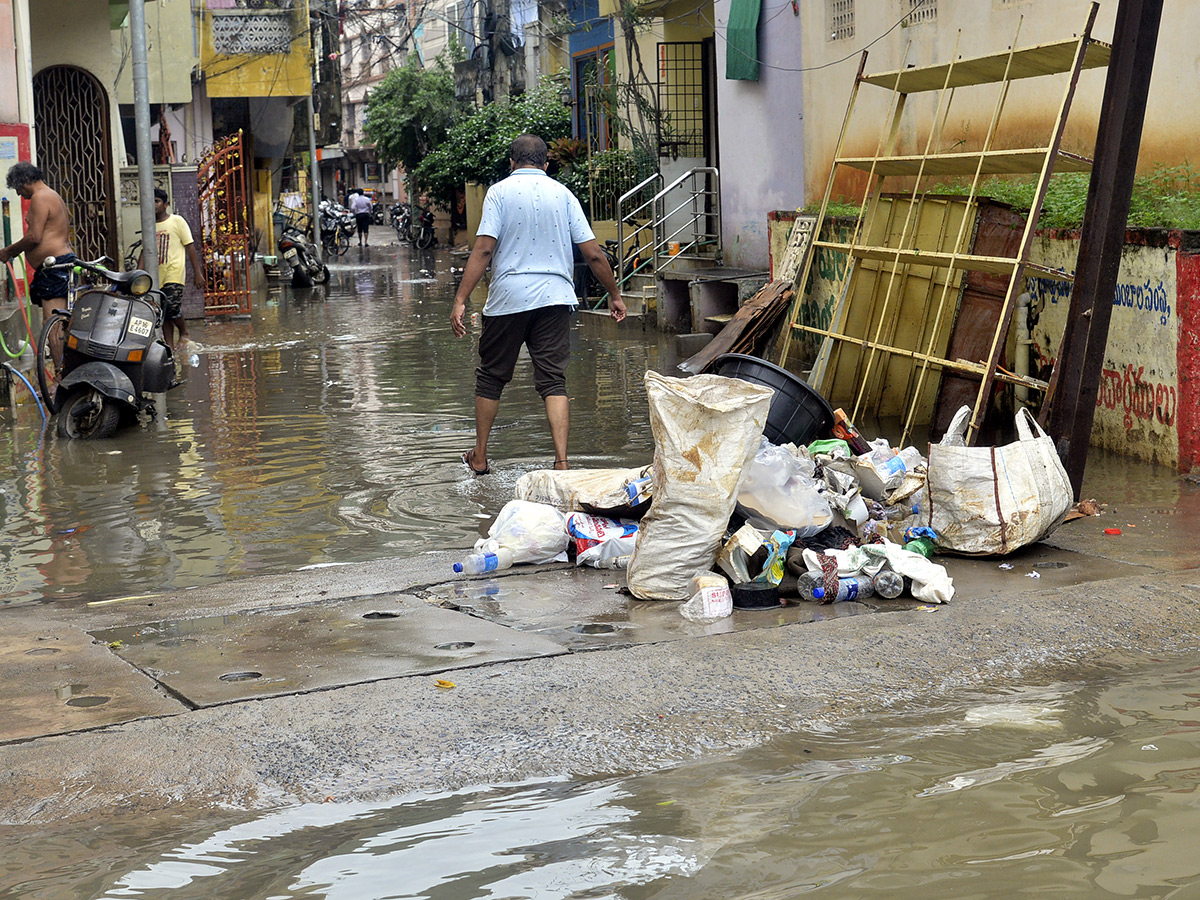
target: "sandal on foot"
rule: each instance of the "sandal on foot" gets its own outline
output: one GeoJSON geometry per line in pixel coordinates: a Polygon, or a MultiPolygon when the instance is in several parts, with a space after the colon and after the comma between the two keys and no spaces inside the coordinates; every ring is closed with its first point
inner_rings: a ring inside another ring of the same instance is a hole
{"type": "Polygon", "coordinates": [[[491,474],[490,467],[486,465],[483,469],[476,469],[472,463],[474,449],[471,449],[462,454],[461,460],[473,475],[480,476],[491,474]]]}

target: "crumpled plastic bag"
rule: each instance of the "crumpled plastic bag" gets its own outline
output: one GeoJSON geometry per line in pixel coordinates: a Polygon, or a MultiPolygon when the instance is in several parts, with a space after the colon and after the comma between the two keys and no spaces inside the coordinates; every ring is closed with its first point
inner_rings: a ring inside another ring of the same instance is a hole
{"type": "Polygon", "coordinates": [[[784,447],[778,446],[763,438],[753,460],[745,467],[744,476],[736,501],[746,515],[746,520],[762,531],[793,530],[798,538],[812,537],[832,523],[833,515],[829,501],[819,489],[819,483],[814,476],[815,466],[811,459],[798,457],[784,447]]]}
{"type": "Polygon", "coordinates": [[[576,512],[567,517],[568,533],[576,545],[576,565],[590,565],[596,568],[626,568],[637,541],[638,523],[576,512]]]}
{"type": "Polygon", "coordinates": [[[503,507],[488,532],[489,538],[477,541],[475,549],[484,553],[495,548],[489,546],[489,541],[512,552],[515,564],[566,561],[565,551],[569,543],[569,536],[565,516],[552,506],[518,499],[510,501],[503,507]]]}
{"type": "MultiPolygon", "coordinates": [[[[932,603],[947,603],[954,597],[953,583],[944,566],[885,539],[880,542],[841,550],[826,550],[823,554],[837,560],[839,578],[863,573],[872,577],[885,567],[889,567],[898,574],[911,579],[913,596],[919,600],[932,603]]],[[[805,549],[803,559],[810,573],[823,574],[819,553],[805,549]]]]}

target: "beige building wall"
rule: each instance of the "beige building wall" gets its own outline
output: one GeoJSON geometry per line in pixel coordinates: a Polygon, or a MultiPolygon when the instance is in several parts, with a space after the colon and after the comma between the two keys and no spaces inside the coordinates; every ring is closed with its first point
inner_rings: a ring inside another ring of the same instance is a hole
{"type": "MultiPolygon", "coordinates": [[[[1070,39],[1085,26],[1091,0],[935,0],[936,16],[892,30],[870,47],[865,70],[868,74],[1005,51],[1013,42],[1019,47],[1070,39]]],[[[835,32],[828,0],[801,3],[804,26],[803,59],[804,147],[806,196],[816,202],[823,194],[863,46],[883,35],[910,10],[909,0],[854,0],[853,33],[835,32]]],[[[1200,29],[1200,4],[1184,0],[1166,0],[1138,165],[1144,171],[1158,162],[1175,165],[1194,155],[1195,135],[1200,125],[1200,85],[1195,46],[1200,29]]],[[[1044,145],[1067,86],[1067,75],[1013,82],[993,145],[997,148],[1044,145]]],[[[987,132],[999,90],[990,86],[958,90],[951,103],[939,151],[968,150],[980,146],[987,132]]],[[[1082,73],[1064,138],[1064,149],[1091,156],[1107,70],[1099,69],[1082,73]]],[[[892,92],[864,84],[857,97],[853,125],[842,153],[846,155],[874,155],[880,143],[880,127],[888,115],[892,92]]],[[[936,93],[910,96],[896,152],[922,152],[934,116],[946,113],[936,107],[936,93]]],[[[1103,41],[1112,40],[1117,1],[1102,0],[1092,34],[1103,41]]],[[[850,179],[839,180],[842,195],[851,199],[859,186],[850,179]]]]}
{"type": "MultiPolygon", "coordinates": [[[[199,60],[197,19],[192,10],[191,0],[157,0],[145,5],[147,40],[147,69],[150,103],[188,104],[193,100],[192,73],[199,60]]],[[[111,31],[112,53],[115,58],[126,61],[117,73],[116,94],[121,104],[133,104],[130,29],[126,27],[111,31]]]]}

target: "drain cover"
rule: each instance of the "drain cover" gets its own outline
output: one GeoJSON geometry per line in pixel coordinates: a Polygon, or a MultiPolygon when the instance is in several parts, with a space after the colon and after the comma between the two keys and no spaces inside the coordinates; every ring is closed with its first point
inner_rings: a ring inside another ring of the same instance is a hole
{"type": "Polygon", "coordinates": [[[1044,561],[1033,564],[1033,568],[1038,569],[1059,569],[1068,567],[1068,563],[1060,561],[1044,561]]]}
{"type": "Polygon", "coordinates": [[[611,634],[616,632],[616,627],[610,624],[596,623],[588,623],[579,625],[572,629],[574,632],[587,635],[592,635],[611,634]]]}
{"type": "Polygon", "coordinates": [[[110,698],[105,696],[84,696],[80,697],[74,697],[66,701],[66,705],[74,707],[93,707],[102,705],[109,702],[110,698]]]}
{"type": "Polygon", "coordinates": [[[442,650],[456,650],[467,649],[475,646],[475,642],[469,641],[455,641],[435,645],[435,649],[442,650]]]}
{"type": "Polygon", "coordinates": [[[29,655],[33,656],[57,654],[61,651],[57,648],[36,648],[25,651],[25,655],[29,655]]]}
{"type": "Polygon", "coordinates": [[[223,682],[237,682],[253,680],[263,677],[261,673],[252,671],[238,672],[226,673],[219,676],[219,680],[223,682]]]}
{"type": "Polygon", "coordinates": [[[363,614],[362,618],[368,620],[374,620],[398,618],[400,613],[393,611],[374,611],[363,614]]]}

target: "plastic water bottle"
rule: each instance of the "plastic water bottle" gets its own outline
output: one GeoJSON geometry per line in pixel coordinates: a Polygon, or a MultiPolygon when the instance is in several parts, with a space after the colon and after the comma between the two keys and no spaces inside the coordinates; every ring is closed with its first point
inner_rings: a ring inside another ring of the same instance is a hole
{"type": "Polygon", "coordinates": [[[453,563],[453,571],[459,574],[474,575],[506,569],[512,566],[514,562],[512,552],[505,548],[500,548],[496,553],[480,552],[470,554],[461,562],[453,563]]]}
{"type": "Polygon", "coordinates": [[[898,597],[904,590],[904,577],[890,569],[881,569],[874,578],[873,583],[874,592],[885,599],[892,599],[898,597]]]}
{"type": "Polygon", "coordinates": [[[798,577],[798,586],[801,597],[827,603],[838,601],[855,600],[871,596],[875,593],[873,578],[865,575],[856,575],[838,579],[838,588],[836,597],[828,598],[823,578],[818,574],[808,573],[798,577]]]}
{"type": "Polygon", "coordinates": [[[192,353],[188,358],[188,362],[190,367],[195,368],[199,366],[200,361],[199,357],[197,353],[192,353]]]}

